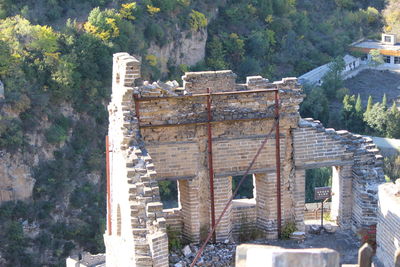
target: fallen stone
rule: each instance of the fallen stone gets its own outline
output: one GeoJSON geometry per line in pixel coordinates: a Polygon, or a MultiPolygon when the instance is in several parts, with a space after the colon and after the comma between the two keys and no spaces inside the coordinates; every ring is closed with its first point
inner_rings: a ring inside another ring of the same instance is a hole
{"type": "Polygon", "coordinates": [[[321,230],[319,225],[311,225],[309,229],[309,233],[314,234],[320,234],[321,230]]]}
{"type": "Polygon", "coordinates": [[[296,231],[294,232],[290,235],[290,239],[299,240],[304,240],[305,238],[305,232],[300,231],[296,231]]]}
{"type": "Polygon", "coordinates": [[[175,264],[174,267],[184,267],[183,263],[181,262],[179,262],[175,264]]]}
{"type": "Polygon", "coordinates": [[[337,230],[337,226],[335,226],[330,224],[326,224],[325,223],[324,228],[327,233],[335,233],[337,230]]]}
{"type": "Polygon", "coordinates": [[[191,256],[192,252],[192,250],[191,250],[189,245],[186,245],[182,250],[183,255],[186,257],[187,257],[191,256]]]}

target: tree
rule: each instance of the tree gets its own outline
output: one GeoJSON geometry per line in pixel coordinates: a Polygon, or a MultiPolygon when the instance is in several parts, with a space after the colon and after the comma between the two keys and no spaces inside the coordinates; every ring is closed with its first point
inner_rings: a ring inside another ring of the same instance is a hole
{"type": "Polygon", "coordinates": [[[207,19],[203,13],[193,10],[192,11],[189,16],[189,23],[193,31],[197,31],[206,27],[208,23],[207,19]]]}
{"type": "Polygon", "coordinates": [[[235,33],[231,33],[228,37],[224,39],[224,46],[226,50],[227,54],[226,52],[227,57],[232,64],[234,66],[235,66],[241,61],[243,57],[245,52],[244,45],[244,41],[235,33]]]}
{"type": "Polygon", "coordinates": [[[136,2],[132,2],[130,3],[126,3],[121,5],[121,7],[119,11],[119,15],[123,18],[129,20],[135,20],[136,18],[133,14],[133,12],[137,9],[137,5],[136,2]]]}
{"type": "Polygon", "coordinates": [[[361,114],[362,117],[363,111],[362,107],[362,103],[361,99],[360,94],[358,94],[355,106],[355,110],[357,114],[361,114]]]}
{"type": "Polygon", "coordinates": [[[382,100],[382,105],[386,111],[387,108],[387,100],[386,93],[384,93],[382,100]]]}
{"type": "Polygon", "coordinates": [[[225,61],[225,53],[226,53],[223,47],[223,45],[219,37],[218,36],[214,36],[211,40],[211,41],[207,43],[207,57],[206,62],[209,67],[215,70],[222,69],[226,69],[227,65],[225,61]]]}
{"type": "Polygon", "coordinates": [[[342,88],[343,84],[343,80],[342,79],[341,74],[344,68],[344,62],[343,58],[339,57],[338,57],[330,64],[329,69],[329,71],[327,72],[323,78],[323,82],[322,87],[326,93],[329,98],[331,98],[335,97],[336,91],[341,88],[342,88]]]}
{"type": "Polygon", "coordinates": [[[364,132],[365,128],[364,122],[363,119],[363,112],[362,103],[361,99],[360,94],[358,94],[355,106],[355,111],[353,125],[353,131],[359,133],[360,133],[364,132]]]}
{"type": "Polygon", "coordinates": [[[375,132],[375,133],[381,136],[384,136],[386,132],[387,116],[385,109],[381,103],[375,103],[372,107],[370,111],[364,113],[364,120],[370,128],[371,127],[375,132]]]}
{"type": "Polygon", "coordinates": [[[354,5],[354,4],[353,0],[335,0],[336,5],[340,8],[345,9],[351,9],[354,5]]]}
{"type": "Polygon", "coordinates": [[[341,121],[344,123],[343,127],[346,129],[353,131],[354,127],[354,123],[356,118],[355,102],[355,96],[345,95],[344,99],[343,100],[343,105],[342,109],[340,113],[341,121]]]}
{"type": "Polygon", "coordinates": [[[400,111],[398,110],[395,102],[393,102],[392,108],[388,111],[387,118],[386,136],[390,138],[400,138],[400,111]]]}
{"type": "Polygon", "coordinates": [[[120,33],[118,28],[117,23],[120,18],[118,14],[116,13],[114,9],[107,9],[102,12],[98,6],[89,13],[88,20],[84,25],[85,31],[94,35],[104,40],[108,40],[115,37],[119,36],[120,33]]]}
{"type": "Polygon", "coordinates": [[[370,112],[373,106],[373,102],[371,94],[368,99],[367,106],[365,113],[366,113],[370,112]]]}
{"type": "Polygon", "coordinates": [[[328,102],[327,98],[324,93],[319,87],[315,87],[305,86],[304,90],[306,94],[306,97],[301,105],[300,109],[300,113],[302,117],[311,117],[319,120],[324,123],[327,123],[329,119],[329,109],[328,102]]]}
{"type": "Polygon", "coordinates": [[[370,64],[375,67],[384,63],[384,62],[383,58],[378,49],[373,49],[371,50],[370,50],[369,54],[371,58],[371,60],[370,64]]]}

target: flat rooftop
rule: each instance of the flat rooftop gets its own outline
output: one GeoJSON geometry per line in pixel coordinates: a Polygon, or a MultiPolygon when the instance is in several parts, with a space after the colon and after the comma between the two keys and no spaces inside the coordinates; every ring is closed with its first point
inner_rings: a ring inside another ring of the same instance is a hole
{"type": "Polygon", "coordinates": [[[364,40],[351,44],[352,47],[364,48],[371,49],[373,49],[390,50],[395,51],[400,51],[400,43],[394,44],[396,45],[384,44],[379,41],[369,40],[364,40]]]}

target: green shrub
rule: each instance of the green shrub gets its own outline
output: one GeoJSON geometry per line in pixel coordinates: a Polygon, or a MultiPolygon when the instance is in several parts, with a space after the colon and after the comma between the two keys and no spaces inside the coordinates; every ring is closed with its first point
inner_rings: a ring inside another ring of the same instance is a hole
{"type": "Polygon", "coordinates": [[[169,249],[181,249],[183,245],[182,242],[181,237],[180,237],[178,232],[172,229],[168,226],[167,225],[167,229],[168,241],[169,249]]]}
{"type": "Polygon", "coordinates": [[[192,11],[189,16],[189,22],[190,26],[193,31],[197,31],[201,29],[206,27],[208,23],[207,19],[203,13],[193,10],[192,11]]]}
{"type": "Polygon", "coordinates": [[[10,151],[13,151],[17,149],[23,145],[24,141],[24,137],[20,121],[16,119],[10,119],[12,120],[3,119],[2,121],[0,117],[0,148],[5,148],[10,151]]]}
{"type": "Polygon", "coordinates": [[[282,228],[281,233],[281,238],[284,239],[289,239],[291,234],[297,230],[295,223],[292,221],[286,223],[285,224],[282,228]]]}
{"type": "Polygon", "coordinates": [[[46,131],[45,135],[47,142],[51,143],[52,144],[56,144],[60,143],[64,141],[68,138],[67,133],[67,132],[64,128],[59,126],[60,125],[53,125],[46,131]]]}

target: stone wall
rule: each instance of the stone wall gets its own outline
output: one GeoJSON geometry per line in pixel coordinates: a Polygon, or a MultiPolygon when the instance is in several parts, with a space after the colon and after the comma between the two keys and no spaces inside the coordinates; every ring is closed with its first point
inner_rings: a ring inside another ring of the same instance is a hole
{"type": "Polygon", "coordinates": [[[257,213],[256,212],[256,204],[255,199],[242,199],[238,200],[234,200],[232,206],[232,215],[233,235],[237,240],[241,241],[242,237],[246,239],[250,237],[258,234],[256,231],[257,227],[256,226],[257,213]]]}
{"type": "Polygon", "coordinates": [[[115,235],[105,236],[108,259],[117,262],[130,254],[125,254],[118,258],[118,254],[126,249],[135,250],[132,262],[138,262],[137,257],[144,263],[156,266],[167,266],[166,250],[158,251],[167,248],[165,229],[166,223],[175,229],[182,229],[182,237],[196,243],[211,227],[208,144],[211,139],[213,147],[215,213],[218,218],[232,194],[232,176],[243,175],[264,139],[269,138],[249,173],[254,175],[255,196],[253,204],[246,206],[230,205],[216,230],[217,241],[229,240],[244,226],[255,225],[264,238],[278,238],[277,205],[276,149],[275,138],[275,90],[279,96],[279,112],[281,179],[280,189],[282,225],[293,220],[299,230],[304,230],[305,198],[305,169],[327,166],[335,166],[333,190],[332,213],[341,226],[358,228],[376,224],[377,194],[377,185],[383,181],[382,160],[371,140],[347,132],[324,128],[320,122],[309,119],[301,119],[298,110],[304,95],[295,77],[272,83],[259,76],[248,77],[245,84],[235,84],[236,75],[229,71],[186,73],[184,77],[184,88],[172,82],[150,84],[146,82],[135,88],[130,87],[139,72],[139,63],[127,54],[115,54],[113,94],[110,106],[110,134],[112,141],[111,188],[113,225],[121,223],[123,240],[115,235]],[[165,220],[159,200],[157,180],[178,180],[180,210],[167,211],[165,220]],[[211,137],[209,141],[207,123],[207,96],[211,97],[211,137]],[[212,95],[206,95],[206,88],[211,88],[212,95]],[[248,216],[248,222],[244,223],[242,216],[248,216]]]}
{"type": "Polygon", "coordinates": [[[133,81],[140,76],[140,63],[134,58],[125,53],[114,54],[113,79],[113,87],[111,101],[108,107],[109,115],[110,157],[111,209],[107,211],[111,219],[111,228],[107,227],[104,237],[106,248],[106,266],[168,266],[168,244],[166,230],[166,222],[163,215],[158,186],[155,177],[154,165],[151,158],[147,153],[139,137],[138,125],[134,107],[133,94],[133,81]]]}
{"type": "MultiPolygon", "coordinates": [[[[294,78],[288,78],[273,84],[260,77],[249,77],[246,84],[235,84],[235,76],[231,71],[212,72],[186,73],[184,87],[174,92],[168,92],[153,87],[152,90],[147,86],[138,87],[137,103],[139,107],[140,131],[146,147],[153,159],[157,173],[157,180],[171,179],[178,180],[184,226],[183,235],[191,241],[198,241],[201,229],[209,229],[210,221],[210,205],[207,146],[207,104],[206,87],[211,88],[216,95],[212,95],[212,130],[214,179],[216,216],[220,215],[231,193],[231,176],[243,174],[274,123],[274,91],[265,92],[265,89],[280,88],[281,134],[281,149],[286,153],[281,153],[281,162],[291,163],[284,158],[291,155],[292,147],[286,145],[291,143],[290,127],[296,127],[299,119],[298,106],[302,99],[302,95],[294,78]],[[264,89],[264,91],[250,91],[264,89]],[[225,92],[229,94],[217,94],[225,92]]],[[[262,175],[275,170],[275,138],[272,134],[250,172],[262,175]]],[[[264,214],[266,209],[272,210],[266,218],[260,221],[262,229],[271,232],[271,237],[277,236],[276,202],[270,207],[258,206],[259,214],[264,214]]],[[[232,210],[230,206],[217,231],[217,239],[223,241],[232,237],[232,210]]],[[[271,194],[276,195],[276,175],[270,172],[268,184],[259,179],[259,199],[271,198],[271,194]],[[271,186],[266,190],[262,190],[262,184],[271,186]]],[[[284,220],[291,219],[291,212],[284,212],[284,220]]]]}
{"type": "Polygon", "coordinates": [[[400,179],[397,179],[396,184],[390,183],[383,184],[379,186],[379,202],[378,221],[376,238],[377,244],[377,256],[380,262],[386,267],[395,267],[394,261],[395,253],[400,247],[400,179]]]}
{"type": "Polygon", "coordinates": [[[300,121],[298,128],[294,130],[294,136],[295,164],[297,169],[307,169],[331,166],[335,167],[333,173],[332,190],[334,194],[332,198],[331,217],[337,220],[340,225],[344,227],[362,228],[371,226],[377,223],[376,211],[377,209],[377,186],[384,182],[383,165],[383,157],[379,155],[379,151],[373,143],[371,139],[350,133],[344,130],[336,131],[333,129],[326,129],[319,121],[315,121],[311,119],[304,119],[300,121]]]}
{"type": "Polygon", "coordinates": [[[174,209],[164,209],[164,216],[166,220],[167,227],[172,231],[181,236],[181,235],[183,228],[182,214],[181,209],[177,208],[172,208],[174,209]]]}

